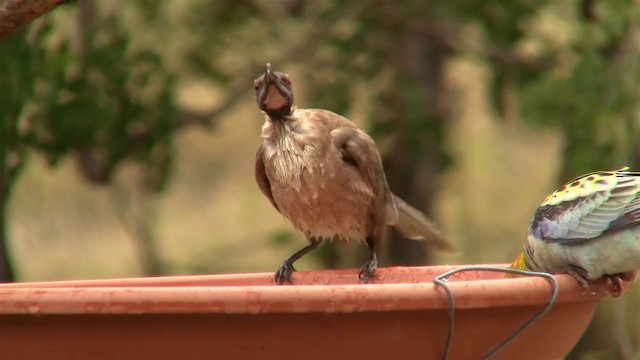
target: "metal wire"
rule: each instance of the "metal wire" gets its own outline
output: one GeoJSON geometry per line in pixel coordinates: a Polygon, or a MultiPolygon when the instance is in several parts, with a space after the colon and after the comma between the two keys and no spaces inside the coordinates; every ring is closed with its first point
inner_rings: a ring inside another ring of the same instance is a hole
{"type": "Polygon", "coordinates": [[[490,266],[465,266],[448,271],[435,277],[433,281],[437,286],[441,286],[446,294],[449,307],[449,329],[443,359],[448,360],[450,353],[453,340],[455,314],[454,299],[452,294],[446,283],[450,276],[457,273],[471,271],[482,271],[499,272],[513,274],[542,277],[550,280],[552,287],[552,293],[548,303],[543,309],[528,320],[519,328],[504,340],[484,355],[481,359],[489,359],[502,349],[546,314],[552,307],[555,303],[558,295],[559,287],[558,281],[552,274],[541,272],[537,272],[490,266]]]}

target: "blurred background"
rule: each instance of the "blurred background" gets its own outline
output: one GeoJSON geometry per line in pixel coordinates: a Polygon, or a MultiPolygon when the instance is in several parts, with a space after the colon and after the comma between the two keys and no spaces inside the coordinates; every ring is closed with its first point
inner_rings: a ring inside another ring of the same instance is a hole
{"type": "MultiPolygon", "coordinates": [[[[22,281],[237,272],[272,271],[305,242],[259,192],[253,177],[253,163],[263,117],[254,102],[252,83],[263,71],[266,61],[292,77],[298,107],[325,108],[348,116],[374,136],[383,156],[390,185],[396,193],[434,218],[463,254],[450,258],[427,252],[423,244],[394,237],[383,246],[381,257],[382,266],[442,263],[506,263],[520,251],[530,217],[547,194],[562,183],[586,172],[624,167],[640,170],[640,0],[469,0],[345,1],[341,0],[219,1],[193,0],[80,0],[63,5],[32,22],[28,27],[0,41],[0,278],[4,281],[22,281]]],[[[605,300],[591,326],[569,359],[638,359],[640,355],[640,287],[637,283],[623,298],[605,300]]],[[[358,267],[366,256],[365,245],[328,243],[299,262],[299,269],[358,267]]]]}

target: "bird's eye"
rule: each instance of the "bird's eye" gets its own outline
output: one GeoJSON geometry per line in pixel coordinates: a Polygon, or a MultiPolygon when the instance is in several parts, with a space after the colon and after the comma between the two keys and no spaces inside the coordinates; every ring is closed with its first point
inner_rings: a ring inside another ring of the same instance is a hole
{"type": "Polygon", "coordinates": [[[260,85],[260,81],[256,80],[255,82],[254,80],[254,90],[258,91],[257,90],[259,89],[260,85]]]}
{"type": "Polygon", "coordinates": [[[291,82],[288,76],[289,75],[284,74],[282,77],[283,82],[287,85],[291,85],[291,82]]]}

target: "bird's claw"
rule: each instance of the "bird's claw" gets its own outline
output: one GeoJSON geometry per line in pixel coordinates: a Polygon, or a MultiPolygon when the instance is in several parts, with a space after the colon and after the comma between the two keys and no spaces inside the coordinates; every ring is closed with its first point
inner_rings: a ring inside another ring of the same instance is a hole
{"type": "Polygon", "coordinates": [[[372,259],[363,265],[360,269],[359,275],[359,279],[364,283],[369,283],[369,282],[373,277],[378,265],[378,262],[376,258],[372,258],[372,259]]]}
{"type": "Polygon", "coordinates": [[[566,272],[570,275],[579,283],[582,289],[582,295],[585,295],[589,287],[589,282],[587,276],[587,274],[585,270],[581,268],[576,266],[573,266],[566,272]]]}
{"type": "MultiPolygon", "coordinates": [[[[618,297],[622,295],[623,291],[623,278],[626,274],[613,274],[611,275],[605,275],[602,277],[606,279],[608,285],[612,286],[611,296],[618,297]]],[[[590,283],[588,279],[588,275],[585,270],[579,267],[573,267],[567,272],[572,275],[581,286],[583,290],[582,295],[586,293],[590,283]]]]}
{"type": "Polygon", "coordinates": [[[616,274],[612,275],[605,275],[606,280],[607,278],[607,283],[613,286],[612,295],[614,297],[618,297],[622,295],[623,291],[623,281],[621,277],[616,274]]]}
{"type": "Polygon", "coordinates": [[[275,272],[274,277],[276,284],[281,285],[285,282],[292,283],[291,278],[292,273],[297,270],[293,266],[291,262],[286,259],[279,267],[277,271],[275,272]]]}

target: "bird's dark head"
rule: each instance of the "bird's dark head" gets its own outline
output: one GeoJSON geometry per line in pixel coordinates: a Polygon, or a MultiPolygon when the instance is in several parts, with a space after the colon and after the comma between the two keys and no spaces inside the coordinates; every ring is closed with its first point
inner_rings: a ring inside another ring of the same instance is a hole
{"type": "Polygon", "coordinates": [[[268,114],[272,118],[280,118],[290,114],[294,98],[291,82],[287,74],[280,72],[272,71],[270,62],[266,64],[266,72],[254,80],[254,87],[257,103],[260,109],[268,114]]]}

